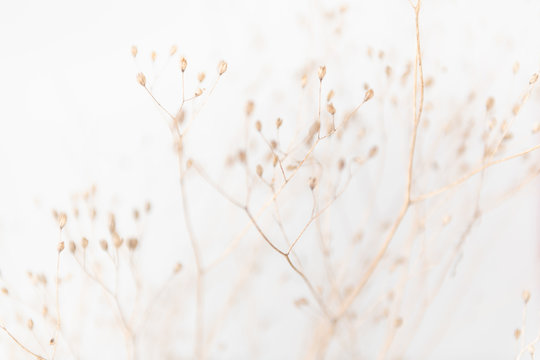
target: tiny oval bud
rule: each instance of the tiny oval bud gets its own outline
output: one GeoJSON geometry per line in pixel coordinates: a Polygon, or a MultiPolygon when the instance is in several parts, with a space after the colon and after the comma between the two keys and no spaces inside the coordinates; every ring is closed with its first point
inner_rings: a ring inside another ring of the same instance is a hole
{"type": "Polygon", "coordinates": [[[227,63],[223,60],[219,62],[218,67],[218,72],[220,76],[226,72],[227,70],[227,63]]]}
{"type": "Polygon", "coordinates": [[[259,132],[261,132],[262,128],[262,123],[260,121],[256,121],[255,126],[256,130],[259,132]]]}
{"type": "Polygon", "coordinates": [[[260,177],[262,177],[263,173],[263,168],[259,163],[256,167],[256,174],[260,177]]]}
{"type": "Polygon", "coordinates": [[[136,46],[134,44],[131,48],[131,54],[134,59],[137,56],[138,50],[136,46]]]}
{"type": "Polygon", "coordinates": [[[336,110],[333,104],[331,103],[330,102],[327,106],[327,110],[331,115],[335,115],[336,111],[336,110]]]}
{"type": "Polygon", "coordinates": [[[181,71],[184,72],[185,72],[185,71],[187,67],[187,61],[185,57],[183,57],[180,59],[180,63],[181,71]]]}
{"type": "Polygon", "coordinates": [[[145,76],[142,72],[137,74],[137,80],[140,85],[144,87],[145,85],[146,87],[146,78],[145,76]]]}
{"type": "Polygon", "coordinates": [[[67,220],[67,215],[64,213],[60,213],[58,217],[58,221],[60,229],[63,229],[66,224],[67,220]]]}
{"type": "Polygon", "coordinates": [[[326,66],[320,66],[318,72],[318,77],[320,81],[322,81],[326,74],[326,66]]]}
{"type": "Polygon", "coordinates": [[[205,73],[204,72],[200,72],[202,73],[199,73],[197,77],[199,82],[202,83],[204,81],[205,77],[205,73]]]}
{"type": "Polygon", "coordinates": [[[170,50],[169,52],[169,56],[173,56],[177,51],[177,47],[176,45],[172,45],[170,50]]]}
{"type": "Polygon", "coordinates": [[[61,253],[64,249],[65,246],[63,241],[62,241],[58,243],[57,248],[58,253],[61,253]]]}
{"type": "Polygon", "coordinates": [[[89,242],[87,238],[85,237],[83,237],[81,241],[81,247],[82,245],[83,249],[86,249],[88,245],[89,242]]]}
{"type": "Polygon", "coordinates": [[[368,89],[365,94],[364,101],[365,102],[369,101],[372,97],[373,99],[374,93],[373,89],[368,89]]]}
{"type": "Polygon", "coordinates": [[[278,129],[282,126],[283,120],[281,118],[277,118],[276,123],[276,128],[278,129]]]}

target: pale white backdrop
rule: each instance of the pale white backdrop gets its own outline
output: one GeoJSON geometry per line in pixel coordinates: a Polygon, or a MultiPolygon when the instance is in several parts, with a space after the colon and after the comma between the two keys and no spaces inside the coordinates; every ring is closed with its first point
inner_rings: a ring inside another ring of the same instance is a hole
{"type": "MultiPolygon", "coordinates": [[[[298,104],[297,90],[300,77],[306,72],[314,73],[319,65],[327,65],[330,86],[335,86],[342,106],[350,106],[363,96],[363,83],[370,83],[378,95],[386,63],[402,73],[406,63],[414,60],[414,14],[407,0],[355,1],[279,1],[3,1],[0,5],[0,265],[2,279],[11,285],[24,282],[26,270],[54,274],[57,229],[50,210],[71,210],[73,196],[96,184],[98,191],[98,208],[128,218],[132,208],[150,201],[154,206],[145,226],[151,237],[142,247],[146,254],[141,262],[145,278],[157,287],[175,261],[182,261],[189,272],[193,262],[182,222],[176,162],[170,135],[159,109],[136,83],[135,76],[141,70],[149,77],[160,75],[153,87],[164,104],[173,107],[178,98],[179,78],[177,60],[166,60],[172,44],[188,59],[188,87],[196,87],[195,74],[204,71],[213,80],[218,60],[227,60],[228,70],[200,115],[197,133],[205,139],[203,144],[192,143],[192,154],[210,169],[229,143],[220,141],[224,136],[233,139],[247,100],[254,98],[259,116],[293,118],[298,104]],[[384,64],[375,66],[365,55],[369,48],[386,53],[384,64]],[[140,51],[135,63],[129,50],[135,44],[140,51]],[[150,60],[150,51],[157,51],[156,66],[150,60]]],[[[448,322],[445,337],[431,350],[424,345],[434,327],[422,328],[404,359],[507,359],[515,356],[514,329],[521,324],[521,291],[528,288],[533,295],[528,319],[531,335],[540,329],[540,259],[537,181],[513,198],[511,205],[484,218],[462,266],[477,269],[473,272],[457,273],[441,296],[449,298],[431,310],[429,323],[448,322]],[[460,304],[452,308],[452,293],[460,290],[460,304]]],[[[540,3],[534,1],[424,0],[421,20],[426,75],[445,78],[444,85],[426,92],[426,100],[443,99],[433,113],[453,113],[453,99],[466,99],[472,86],[479,97],[495,96],[498,109],[511,108],[530,76],[540,65],[540,3]],[[518,61],[519,71],[511,71],[518,61]]],[[[225,337],[234,344],[214,359],[300,358],[306,326],[282,322],[263,337],[243,332],[247,329],[231,327],[225,337]]],[[[206,186],[192,202],[197,228],[210,237],[228,227],[225,214],[209,206],[214,198],[206,186]],[[208,219],[222,219],[214,225],[208,219]]],[[[282,306],[294,318],[296,310],[283,305],[279,283],[259,284],[250,290],[264,298],[276,298],[263,311],[282,306]]],[[[536,89],[519,120],[527,132],[540,117],[540,92],[536,89]]],[[[6,336],[0,334],[0,358],[26,355],[13,348],[6,336]]],[[[95,358],[91,350],[100,347],[101,338],[83,340],[81,359],[95,358]]],[[[7,301],[0,303],[0,314],[14,321],[7,301]]],[[[378,347],[366,343],[363,357],[374,358],[378,347]]],[[[263,280],[265,266],[279,266],[284,274],[288,270],[279,261],[260,264],[263,280]]],[[[206,244],[210,259],[224,244],[206,244]]],[[[116,359],[120,355],[105,349],[98,358],[116,359]]],[[[175,356],[190,354],[189,345],[181,345],[175,356]]],[[[178,334],[178,343],[189,337],[193,334],[178,334]]],[[[185,280],[186,289],[192,289],[194,283],[185,280]]]]}

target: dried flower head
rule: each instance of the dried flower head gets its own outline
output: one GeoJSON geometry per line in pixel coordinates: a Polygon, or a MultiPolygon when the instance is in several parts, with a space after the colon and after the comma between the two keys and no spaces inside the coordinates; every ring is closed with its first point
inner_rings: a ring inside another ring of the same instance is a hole
{"type": "Polygon", "coordinates": [[[262,128],[262,123],[258,120],[257,122],[256,120],[255,127],[258,132],[261,132],[262,128]]]}
{"type": "Polygon", "coordinates": [[[495,101],[493,97],[489,97],[486,101],[486,111],[488,111],[488,112],[493,108],[494,104],[495,101]]]}
{"type": "Polygon", "coordinates": [[[76,249],[76,245],[75,242],[71,241],[69,243],[69,249],[71,253],[75,253],[76,249]]]}
{"type": "Polygon", "coordinates": [[[246,103],[246,107],[245,111],[247,116],[249,116],[253,113],[254,107],[254,102],[251,100],[250,100],[246,103]]]}
{"type": "Polygon", "coordinates": [[[137,56],[138,50],[136,46],[134,44],[131,48],[131,53],[134,59],[137,56]]]}
{"type": "Polygon", "coordinates": [[[334,96],[334,91],[332,90],[331,89],[327,95],[327,102],[330,102],[331,100],[334,96]]]}
{"type": "Polygon", "coordinates": [[[372,97],[373,99],[374,93],[373,89],[368,89],[365,94],[364,99],[363,101],[366,102],[370,100],[372,97]]]}
{"type": "Polygon", "coordinates": [[[281,118],[277,118],[276,121],[276,128],[278,129],[282,126],[283,120],[281,118]]]}
{"type": "Polygon", "coordinates": [[[102,239],[100,242],[100,247],[101,247],[103,251],[107,251],[108,249],[108,244],[106,240],[102,239]]]}
{"type": "Polygon", "coordinates": [[[314,190],[318,183],[318,181],[316,177],[310,177],[309,180],[309,186],[311,190],[314,190]]]}
{"type": "Polygon", "coordinates": [[[116,232],[112,234],[112,238],[113,244],[116,248],[118,248],[123,244],[123,240],[116,232]]]}
{"type": "Polygon", "coordinates": [[[157,54],[156,51],[152,51],[151,54],[151,58],[152,62],[155,62],[157,58],[157,54]]]}
{"type": "Polygon", "coordinates": [[[526,305],[529,302],[531,294],[530,293],[528,290],[524,290],[522,293],[522,299],[526,305]]]}
{"type": "Polygon", "coordinates": [[[194,96],[197,97],[198,97],[202,95],[203,93],[203,89],[201,88],[199,88],[195,91],[194,96]]]}
{"type": "Polygon", "coordinates": [[[320,66],[318,72],[318,77],[320,81],[322,81],[326,74],[326,66],[320,66]]]}
{"type": "Polygon", "coordinates": [[[535,84],[538,79],[539,75],[538,73],[534,73],[531,77],[529,81],[529,85],[535,84]]]}
{"type": "Polygon", "coordinates": [[[204,81],[205,77],[205,73],[203,72],[202,72],[198,74],[197,77],[199,82],[202,83],[204,81]]]}
{"type": "Polygon", "coordinates": [[[177,47],[176,45],[172,45],[169,52],[169,56],[173,56],[177,51],[177,47]]]}
{"type": "Polygon", "coordinates": [[[145,75],[142,72],[137,74],[137,80],[140,85],[144,87],[146,86],[146,79],[145,75]]]}
{"type": "Polygon", "coordinates": [[[218,67],[218,73],[220,76],[224,74],[227,70],[227,63],[223,60],[219,62],[218,67]]]}
{"type": "Polygon", "coordinates": [[[86,237],[82,237],[81,244],[82,248],[85,249],[87,248],[89,242],[87,238],[86,237]]]}
{"type": "Polygon", "coordinates": [[[57,248],[58,253],[61,253],[64,249],[65,245],[63,241],[62,241],[58,243],[57,248]]]}
{"type": "Polygon", "coordinates": [[[182,57],[180,60],[180,67],[182,72],[186,72],[185,71],[187,67],[187,61],[185,57],[182,57]]]}
{"type": "Polygon", "coordinates": [[[262,165],[258,164],[256,167],[256,172],[257,176],[262,177],[263,173],[263,169],[262,165]]]}
{"type": "Polygon", "coordinates": [[[306,88],[305,87],[307,84],[307,76],[308,75],[304,74],[301,79],[301,84],[302,88],[306,88]]]}
{"type": "Polygon", "coordinates": [[[333,104],[331,103],[330,102],[327,106],[327,110],[331,115],[335,115],[336,110],[333,104]]]}
{"type": "Polygon", "coordinates": [[[127,240],[128,249],[133,251],[134,250],[137,248],[138,244],[138,239],[136,238],[131,238],[127,240]]]}
{"type": "Polygon", "coordinates": [[[32,319],[28,319],[26,324],[28,329],[31,330],[33,330],[34,324],[33,320],[32,319]]]}
{"type": "Polygon", "coordinates": [[[67,215],[64,213],[60,213],[58,217],[58,222],[60,229],[63,229],[66,224],[67,220],[67,215]]]}
{"type": "Polygon", "coordinates": [[[178,273],[179,272],[182,270],[183,266],[181,263],[177,263],[176,265],[175,263],[175,266],[173,270],[174,273],[178,273]]]}
{"type": "Polygon", "coordinates": [[[116,231],[116,224],[115,215],[112,213],[110,213],[109,216],[109,220],[108,229],[111,234],[115,233],[116,231]]]}

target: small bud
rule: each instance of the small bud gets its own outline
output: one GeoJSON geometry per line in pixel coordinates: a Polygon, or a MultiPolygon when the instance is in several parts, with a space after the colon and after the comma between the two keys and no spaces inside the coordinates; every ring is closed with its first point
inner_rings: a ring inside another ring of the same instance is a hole
{"type": "Polygon", "coordinates": [[[260,177],[262,177],[263,173],[263,168],[259,163],[256,167],[256,174],[260,177]]]}
{"type": "Polygon", "coordinates": [[[245,111],[247,116],[249,116],[253,113],[254,107],[254,102],[250,100],[249,100],[246,105],[246,107],[245,111]]]}
{"type": "Polygon", "coordinates": [[[75,242],[71,241],[69,243],[69,249],[71,253],[75,253],[76,249],[76,245],[75,242]]]}
{"type": "Polygon", "coordinates": [[[259,132],[261,132],[262,128],[262,123],[260,121],[256,121],[255,126],[256,130],[259,132]]]}
{"type": "Polygon", "coordinates": [[[197,77],[199,82],[202,83],[204,81],[205,77],[205,73],[201,72],[202,73],[199,73],[197,77]]]}
{"type": "Polygon", "coordinates": [[[148,200],[145,204],[145,210],[148,214],[151,210],[151,204],[148,200]]]}
{"type": "Polygon", "coordinates": [[[345,161],[342,157],[340,160],[339,158],[338,165],[338,170],[341,171],[344,169],[345,165],[345,161]]]}
{"type": "Polygon", "coordinates": [[[173,271],[175,274],[181,271],[183,267],[184,266],[180,263],[177,263],[174,268],[173,271]]]}
{"type": "Polygon", "coordinates": [[[115,215],[111,213],[110,215],[109,213],[109,231],[111,234],[115,232],[116,230],[116,224],[115,215]]]}
{"type": "Polygon", "coordinates": [[[136,46],[134,44],[131,48],[131,53],[134,59],[137,56],[138,50],[136,46]]]}
{"type": "Polygon", "coordinates": [[[327,106],[327,110],[331,115],[335,115],[336,110],[333,104],[331,103],[330,102],[327,106]]]}
{"type": "Polygon", "coordinates": [[[283,120],[281,118],[277,118],[276,123],[276,128],[278,129],[282,126],[283,120]]]}
{"type": "Polygon", "coordinates": [[[55,344],[55,339],[53,338],[51,338],[49,342],[49,346],[50,344],[51,346],[55,344]]]}
{"type": "Polygon", "coordinates": [[[219,62],[218,67],[218,72],[220,76],[224,74],[227,70],[227,63],[223,60],[219,62]]]}
{"type": "Polygon", "coordinates": [[[325,76],[326,72],[326,66],[320,66],[318,72],[318,77],[321,82],[325,76]]]}
{"type": "Polygon", "coordinates": [[[134,209],[133,212],[133,216],[134,220],[137,220],[135,221],[139,220],[140,216],[140,213],[138,209],[134,209]]]}
{"type": "Polygon", "coordinates": [[[186,167],[187,169],[191,168],[193,164],[193,160],[190,158],[189,158],[186,163],[186,167]]]}
{"type": "Polygon", "coordinates": [[[62,241],[58,243],[57,248],[58,253],[60,253],[64,250],[64,246],[65,246],[63,241],[62,241]]]}
{"type": "Polygon", "coordinates": [[[113,233],[112,235],[113,245],[117,248],[118,248],[123,244],[123,240],[117,233],[113,233]]]}
{"type": "Polygon", "coordinates": [[[400,317],[395,319],[394,326],[397,328],[401,327],[403,323],[403,319],[400,317]]]}
{"type": "Polygon", "coordinates": [[[137,80],[140,85],[144,87],[145,85],[146,87],[146,78],[144,74],[142,73],[138,73],[137,76],[137,80]]]}
{"type": "Polygon", "coordinates": [[[138,239],[136,238],[130,238],[127,243],[129,249],[131,250],[135,250],[137,248],[138,244],[138,239]]]}
{"type": "Polygon", "coordinates": [[[330,102],[334,95],[334,91],[332,90],[331,89],[327,95],[327,102],[330,102]]]}
{"type": "Polygon", "coordinates": [[[176,45],[172,45],[170,50],[169,52],[169,56],[173,56],[177,51],[177,47],[176,45]]]}
{"type": "Polygon", "coordinates": [[[274,154],[273,155],[273,160],[272,164],[274,168],[277,164],[279,160],[278,156],[274,154]]]}
{"type": "Polygon", "coordinates": [[[181,71],[184,72],[185,72],[185,71],[187,67],[187,61],[185,57],[183,57],[180,59],[180,63],[181,71]]]}
{"type": "Polygon", "coordinates": [[[514,336],[517,341],[520,338],[521,334],[521,330],[519,329],[515,329],[514,332],[514,336]]]}
{"type": "Polygon", "coordinates": [[[9,294],[9,292],[7,288],[3,287],[1,290],[2,294],[7,295],[9,294]]]}
{"type": "Polygon", "coordinates": [[[524,290],[522,293],[522,299],[526,305],[529,302],[531,294],[530,293],[528,290],[524,290]]]}
{"type": "Polygon", "coordinates": [[[194,96],[197,97],[201,96],[203,92],[203,89],[199,88],[195,91],[195,92],[194,96]]]}
{"type": "Polygon", "coordinates": [[[495,101],[493,97],[489,97],[486,101],[486,111],[490,111],[493,108],[494,104],[495,101]]]}
{"type": "Polygon", "coordinates": [[[539,75],[538,73],[534,73],[531,77],[529,81],[529,85],[535,84],[538,79],[539,75]]]}
{"type": "Polygon", "coordinates": [[[270,141],[270,145],[272,149],[276,149],[278,145],[277,141],[273,139],[270,141]]]}
{"type": "Polygon", "coordinates": [[[32,319],[28,319],[26,324],[28,329],[31,330],[33,330],[34,324],[33,320],[32,319]]]}
{"type": "Polygon", "coordinates": [[[60,229],[63,229],[66,224],[67,220],[67,215],[64,213],[60,213],[58,217],[58,221],[60,229]]]}
{"type": "Polygon", "coordinates": [[[108,249],[108,245],[107,241],[103,239],[103,240],[100,241],[100,247],[101,247],[103,251],[107,251],[108,249]]]}
{"type": "Polygon", "coordinates": [[[373,146],[369,151],[368,156],[370,158],[372,158],[377,155],[378,151],[378,147],[377,146],[373,146]]]}
{"type": "Polygon", "coordinates": [[[88,245],[89,242],[87,238],[85,237],[83,237],[81,241],[81,245],[83,249],[86,249],[88,245]]]}
{"type": "Polygon", "coordinates": [[[304,74],[301,79],[301,84],[302,88],[306,88],[305,87],[307,84],[307,76],[308,75],[304,74]]]}
{"type": "Polygon", "coordinates": [[[157,55],[156,51],[152,51],[151,54],[151,58],[152,62],[155,62],[157,57],[157,55]]]}
{"type": "Polygon", "coordinates": [[[315,190],[313,189],[317,186],[318,182],[317,178],[315,177],[310,177],[309,180],[309,186],[311,190],[315,190]]]}
{"type": "Polygon", "coordinates": [[[364,101],[365,102],[369,101],[374,95],[374,91],[372,89],[368,89],[370,90],[367,90],[365,94],[364,101]]]}

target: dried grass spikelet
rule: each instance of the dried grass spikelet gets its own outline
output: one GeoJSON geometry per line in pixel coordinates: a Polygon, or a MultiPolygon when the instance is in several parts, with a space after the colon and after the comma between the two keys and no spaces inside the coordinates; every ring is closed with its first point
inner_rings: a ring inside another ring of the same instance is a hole
{"type": "Polygon", "coordinates": [[[117,248],[121,247],[122,243],[123,245],[123,240],[115,231],[112,235],[112,239],[113,245],[117,248]]]}
{"type": "Polygon", "coordinates": [[[245,111],[247,116],[249,116],[253,113],[254,107],[254,102],[251,100],[250,100],[246,103],[246,106],[245,111]]]}
{"type": "Polygon", "coordinates": [[[372,146],[374,147],[371,147],[368,154],[368,158],[370,158],[370,159],[376,156],[378,152],[378,147],[376,146],[372,146]]]}
{"type": "Polygon", "coordinates": [[[190,158],[186,161],[186,168],[189,169],[193,166],[193,160],[194,159],[190,158]]]}
{"type": "Polygon", "coordinates": [[[304,89],[307,84],[307,76],[306,74],[302,75],[301,82],[302,89],[303,87],[304,89]]]}
{"type": "Polygon", "coordinates": [[[151,210],[152,206],[150,201],[147,201],[145,204],[145,210],[148,214],[151,210]]]}
{"type": "Polygon", "coordinates": [[[81,245],[83,249],[86,249],[87,247],[89,242],[87,238],[86,237],[82,237],[81,241],[81,245]]]}
{"type": "Polygon", "coordinates": [[[538,73],[534,73],[531,77],[529,81],[529,85],[535,84],[538,79],[539,75],[538,73]]]}
{"type": "Polygon", "coordinates": [[[134,209],[133,212],[133,217],[135,221],[138,221],[140,217],[140,213],[138,209],[134,209]]]}
{"type": "Polygon", "coordinates": [[[137,74],[137,77],[136,77],[139,84],[144,87],[146,86],[146,79],[145,75],[141,72],[137,74]]]}
{"type": "Polygon", "coordinates": [[[397,328],[400,328],[403,324],[403,319],[401,317],[397,317],[399,318],[396,318],[394,322],[394,326],[397,328]]]}
{"type": "Polygon", "coordinates": [[[194,96],[197,97],[198,97],[202,95],[203,93],[203,89],[201,88],[199,88],[195,91],[194,96]]]}
{"type": "Polygon", "coordinates": [[[326,66],[320,66],[318,70],[318,77],[320,81],[322,81],[326,74],[326,66]]]}
{"type": "Polygon", "coordinates": [[[108,249],[108,244],[106,240],[102,239],[100,242],[100,247],[101,247],[103,251],[107,251],[108,249]]]}
{"type": "Polygon", "coordinates": [[[183,265],[182,264],[178,262],[175,266],[173,270],[173,271],[175,274],[179,272],[183,269],[183,265]]]}
{"type": "Polygon", "coordinates": [[[67,220],[67,215],[64,213],[60,213],[58,216],[58,222],[60,229],[63,229],[66,224],[67,220]]]}
{"type": "Polygon", "coordinates": [[[75,253],[76,249],[76,245],[75,242],[71,241],[69,243],[69,249],[72,254],[75,253]]]}
{"type": "Polygon", "coordinates": [[[513,106],[512,110],[512,114],[515,116],[517,116],[518,115],[521,108],[521,105],[519,104],[517,104],[513,106]]]}
{"type": "Polygon", "coordinates": [[[276,121],[276,128],[279,129],[282,125],[283,121],[282,118],[277,118],[276,121]]]}
{"type": "Polygon", "coordinates": [[[151,58],[152,62],[155,62],[157,58],[157,53],[156,51],[152,51],[151,54],[151,58]]]}
{"type": "Polygon", "coordinates": [[[138,50],[136,46],[134,44],[131,48],[131,54],[134,59],[137,56],[138,52],[138,50]]]}
{"type": "Polygon", "coordinates": [[[110,213],[109,216],[109,222],[108,227],[109,233],[113,234],[114,233],[116,232],[116,224],[115,215],[112,213],[110,213]]]}
{"type": "Polygon", "coordinates": [[[385,69],[385,73],[387,77],[390,77],[392,74],[392,68],[390,66],[386,66],[385,69]]]}
{"type": "Polygon", "coordinates": [[[51,346],[55,344],[55,339],[53,338],[52,337],[49,341],[49,345],[51,345],[51,346]]]}
{"type": "Polygon", "coordinates": [[[338,169],[339,171],[343,171],[344,167],[345,169],[345,164],[346,164],[344,159],[342,158],[340,158],[338,162],[338,169]]]}
{"type": "Polygon", "coordinates": [[[26,325],[29,330],[33,330],[34,324],[34,323],[32,319],[28,319],[26,323],[26,325]]]}
{"type": "Polygon", "coordinates": [[[274,168],[277,164],[279,160],[278,156],[275,154],[273,154],[272,160],[272,164],[274,168]]]}
{"type": "Polygon", "coordinates": [[[180,60],[180,67],[182,72],[186,72],[185,71],[187,67],[187,61],[185,57],[182,57],[180,60]]]}
{"type": "Polygon", "coordinates": [[[330,102],[331,100],[334,96],[334,91],[332,90],[330,90],[327,95],[327,99],[326,97],[327,102],[330,102]]]}
{"type": "Polygon", "coordinates": [[[540,122],[535,122],[533,125],[532,132],[535,133],[539,132],[540,130],[540,122]]]}
{"type": "Polygon", "coordinates": [[[264,169],[263,171],[263,169],[262,165],[258,164],[256,167],[256,172],[257,176],[262,177],[264,169]]]}
{"type": "Polygon", "coordinates": [[[516,61],[513,65],[512,69],[514,76],[519,71],[520,67],[520,63],[516,61]]]}
{"type": "Polygon", "coordinates": [[[203,72],[202,72],[198,74],[197,77],[199,82],[202,83],[204,81],[205,77],[205,73],[203,72]]]}
{"type": "Polygon", "coordinates": [[[57,245],[57,249],[58,253],[61,253],[64,249],[65,245],[63,241],[59,242],[57,245]]]}
{"type": "Polygon", "coordinates": [[[493,97],[489,97],[486,101],[486,111],[488,111],[488,112],[493,108],[495,101],[493,97]]]}
{"type": "Polygon", "coordinates": [[[8,294],[9,296],[9,292],[7,288],[3,287],[2,288],[1,290],[2,294],[3,294],[7,296],[8,294]]]}
{"type": "Polygon", "coordinates": [[[370,100],[372,97],[373,99],[374,93],[373,89],[368,89],[365,94],[364,99],[363,101],[366,102],[370,100]]]}
{"type": "Polygon", "coordinates": [[[514,331],[514,337],[517,341],[520,338],[521,334],[521,330],[518,328],[517,327],[514,331]]]}
{"type": "Polygon", "coordinates": [[[218,67],[218,72],[219,76],[223,75],[227,70],[227,68],[228,66],[226,62],[222,60],[222,61],[219,62],[218,67]]]}
{"type": "Polygon", "coordinates": [[[261,132],[262,128],[262,124],[258,119],[255,124],[255,129],[259,132],[261,132]]]}
{"type": "Polygon", "coordinates": [[[237,156],[237,157],[239,161],[239,162],[244,163],[246,162],[246,157],[247,159],[246,152],[243,150],[239,150],[237,156]]]}
{"type": "Polygon", "coordinates": [[[315,177],[310,177],[309,180],[309,186],[312,191],[314,190],[318,183],[318,179],[315,177]]]}
{"type": "Polygon", "coordinates": [[[522,299],[526,305],[529,302],[531,294],[530,293],[528,290],[524,290],[522,293],[522,299]]]}
{"type": "Polygon", "coordinates": [[[294,301],[294,305],[297,307],[307,306],[309,303],[307,299],[303,297],[294,301]]]}
{"type": "Polygon", "coordinates": [[[172,45],[169,52],[169,56],[173,56],[177,51],[177,47],[176,45],[172,45]]]}
{"type": "Polygon", "coordinates": [[[128,249],[132,251],[136,249],[138,245],[138,239],[136,238],[129,238],[127,242],[128,249]]]}
{"type": "Polygon", "coordinates": [[[336,111],[336,110],[333,104],[331,103],[330,102],[327,106],[327,110],[331,115],[335,115],[336,111]]]}

